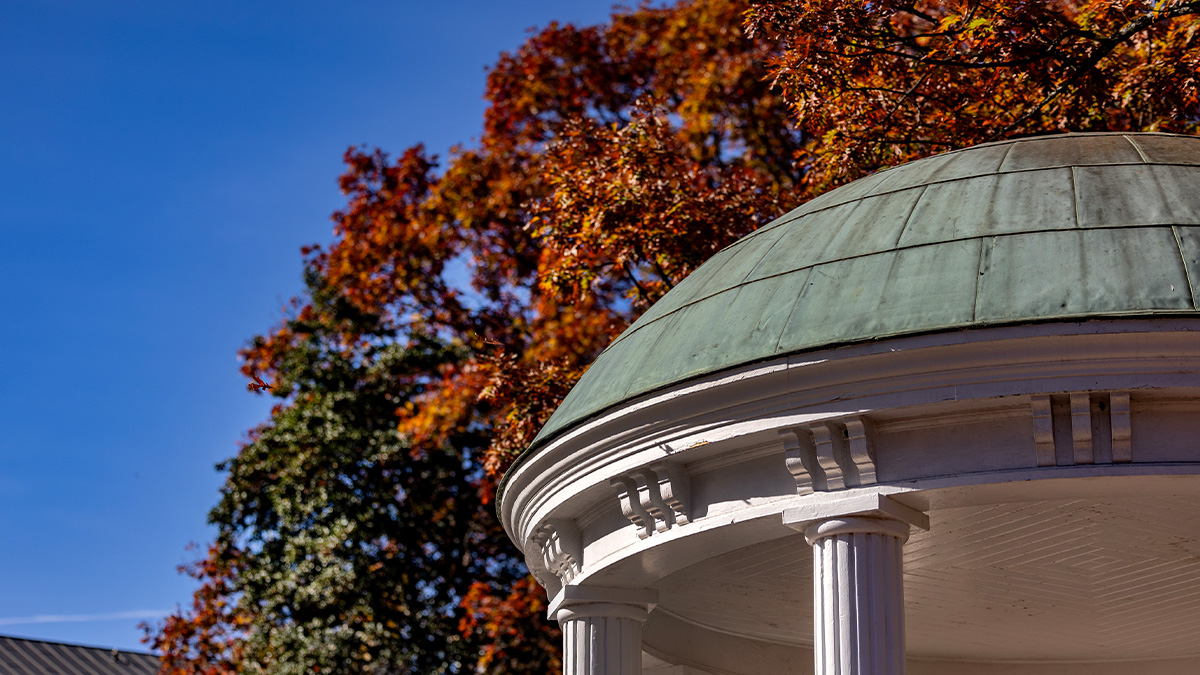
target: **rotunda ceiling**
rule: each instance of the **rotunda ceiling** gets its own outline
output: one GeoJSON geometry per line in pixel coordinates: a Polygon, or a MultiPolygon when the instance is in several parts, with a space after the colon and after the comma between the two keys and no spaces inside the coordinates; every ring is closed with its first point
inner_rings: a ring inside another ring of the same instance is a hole
{"type": "MultiPolygon", "coordinates": [[[[1159,660],[1200,655],[1200,644],[1191,638],[1200,628],[1200,590],[1194,582],[1200,570],[1200,537],[1192,524],[1200,511],[1195,499],[1196,477],[1126,477],[1073,482],[976,486],[928,492],[931,529],[914,532],[906,546],[904,586],[908,653],[912,659],[959,659],[969,662],[1074,662],[1159,660]]],[[[754,641],[807,647],[812,645],[812,557],[797,554],[796,538],[779,538],[701,561],[666,578],[660,588],[662,611],[707,631],[745,637],[754,641]]]]}

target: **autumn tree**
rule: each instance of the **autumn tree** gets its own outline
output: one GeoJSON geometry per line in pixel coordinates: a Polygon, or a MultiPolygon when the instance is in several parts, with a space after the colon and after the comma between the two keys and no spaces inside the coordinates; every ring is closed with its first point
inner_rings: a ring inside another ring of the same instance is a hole
{"type": "Polygon", "coordinates": [[[504,589],[519,585],[528,574],[480,497],[476,458],[488,445],[479,429],[458,429],[436,443],[415,444],[397,431],[396,410],[425,392],[442,367],[462,359],[454,346],[413,332],[400,336],[321,285],[321,279],[311,274],[309,300],[269,338],[261,338],[249,349],[271,349],[273,386],[288,393],[286,403],[276,406],[270,422],[252,431],[242,450],[222,467],[229,475],[210,520],[217,526],[217,541],[194,573],[202,583],[190,620],[172,616],[157,638],[193,645],[187,653],[172,652],[171,668],[184,672],[319,672],[444,673],[467,670],[477,657],[475,646],[460,637],[455,603],[480,582],[504,589]]]}
{"type": "Polygon", "coordinates": [[[150,635],[169,673],[553,672],[560,638],[544,617],[546,600],[494,519],[492,500],[501,471],[524,448],[590,361],[631,320],[710,255],[781,211],[792,185],[791,162],[804,139],[785,122],[786,106],[766,83],[765,51],[742,36],[740,2],[712,2],[617,11],[606,26],[550,25],[498,61],[488,77],[488,107],[479,144],[455,150],[442,168],[418,146],[391,157],[379,150],[351,149],[340,184],[348,202],[334,217],[334,240],[305,250],[308,288],[281,324],[243,349],[244,373],[273,382],[278,404],[235,457],[222,466],[228,477],[210,517],[219,537],[201,564],[194,606],[169,618],[150,635]]]}
{"type": "Polygon", "coordinates": [[[812,141],[797,158],[808,197],[877,169],[937,152],[993,141],[1048,132],[1115,131],[1155,131],[1195,133],[1200,123],[1200,1],[1136,0],[949,1],[765,0],[753,4],[748,13],[749,33],[776,46],[770,65],[773,80],[789,103],[797,123],[812,134],[812,141]]]}
{"type": "Polygon", "coordinates": [[[557,666],[557,636],[544,619],[545,599],[494,520],[492,501],[500,474],[530,442],[583,370],[624,327],[714,252],[801,201],[879,168],[947,149],[1032,133],[1099,130],[1196,131],[1200,120],[1196,2],[800,0],[796,2],[699,0],[616,12],[604,26],[549,25],[491,68],[486,95],[489,103],[478,145],[456,149],[443,166],[417,146],[392,157],[379,150],[351,149],[341,183],[347,206],[335,215],[332,242],[305,251],[309,291],[279,326],[243,349],[244,373],[277,381],[273,415],[225,466],[229,477],[211,517],[220,536],[193,571],[200,583],[192,607],[169,618],[152,636],[170,673],[295,672],[552,672],[557,666]]]}

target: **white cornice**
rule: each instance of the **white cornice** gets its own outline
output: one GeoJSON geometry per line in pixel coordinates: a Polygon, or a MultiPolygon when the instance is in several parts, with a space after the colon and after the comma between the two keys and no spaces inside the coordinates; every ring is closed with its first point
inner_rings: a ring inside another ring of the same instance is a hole
{"type": "MultiPolygon", "coordinates": [[[[1080,392],[1116,390],[1118,406],[1129,392],[1200,387],[1200,319],[1138,320],[1029,325],[910,337],[789,356],[695,380],[634,400],[572,429],[523,460],[507,475],[500,513],[508,534],[528,548],[533,533],[551,518],[570,518],[593,523],[606,500],[619,503],[611,483],[667,460],[692,474],[716,471],[778,451],[782,459],[784,446],[778,431],[837,421],[839,430],[867,418],[882,430],[911,431],[984,419],[1030,425],[1030,455],[1033,468],[1033,413],[1029,396],[1075,392],[1077,407],[1088,401],[1080,392]]],[[[1127,441],[1128,411],[1112,428],[1127,441]]]]}

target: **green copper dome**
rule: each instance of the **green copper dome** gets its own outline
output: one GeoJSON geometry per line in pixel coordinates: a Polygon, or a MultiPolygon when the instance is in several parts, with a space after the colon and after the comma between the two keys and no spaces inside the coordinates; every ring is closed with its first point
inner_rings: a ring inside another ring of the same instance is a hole
{"type": "Polygon", "coordinates": [[[660,300],[600,355],[533,442],[535,447],[576,424],[621,402],[686,380],[744,364],[816,348],[910,334],[1049,320],[1197,314],[1200,298],[1200,137],[1153,134],[1071,134],[988,144],[934,156],[874,174],[816,198],[721,251],[660,300]]]}

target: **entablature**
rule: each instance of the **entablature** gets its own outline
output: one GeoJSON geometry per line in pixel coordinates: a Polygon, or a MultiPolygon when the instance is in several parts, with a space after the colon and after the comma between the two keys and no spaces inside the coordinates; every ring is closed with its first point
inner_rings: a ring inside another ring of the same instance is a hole
{"type": "Polygon", "coordinates": [[[629,403],[566,433],[518,464],[507,479],[502,502],[502,522],[523,548],[539,580],[552,589],[592,575],[609,562],[648,554],[653,548],[715,527],[724,528],[755,519],[776,519],[798,499],[863,488],[909,492],[945,485],[1077,476],[1194,472],[1200,452],[1179,440],[1200,434],[1200,345],[1192,335],[1200,320],[1174,320],[1033,325],[913,337],[791,356],[691,382],[629,403]]]}

